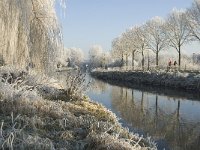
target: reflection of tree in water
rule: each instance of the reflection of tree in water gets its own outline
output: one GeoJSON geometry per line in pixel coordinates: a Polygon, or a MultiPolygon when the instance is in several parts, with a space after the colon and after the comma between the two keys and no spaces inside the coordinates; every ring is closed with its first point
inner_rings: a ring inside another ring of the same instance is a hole
{"type": "Polygon", "coordinates": [[[148,93],[142,92],[140,98],[136,97],[133,90],[128,89],[120,87],[112,87],[112,104],[114,108],[120,112],[121,116],[128,124],[132,124],[134,128],[142,129],[146,133],[150,134],[155,139],[164,139],[168,142],[169,146],[173,149],[179,149],[183,150],[192,149],[198,149],[200,146],[200,123],[196,123],[192,124],[181,116],[180,112],[181,104],[180,100],[177,101],[177,107],[173,112],[168,111],[167,107],[163,109],[164,108],[159,107],[159,96],[155,94],[155,105],[152,107],[149,106],[148,99],[148,93]]]}
{"type": "Polygon", "coordinates": [[[131,113],[127,112],[127,111],[135,107],[134,101],[135,100],[130,98],[132,98],[128,92],[129,91],[125,89],[121,87],[122,88],[117,87],[113,87],[112,89],[112,93],[111,98],[112,96],[112,100],[113,108],[114,106],[115,110],[119,110],[122,117],[123,119],[126,115],[126,120],[130,123],[131,123],[132,119],[134,114],[130,112],[131,113]]]}
{"type": "Polygon", "coordinates": [[[101,93],[105,92],[107,88],[107,84],[103,82],[96,79],[97,80],[92,81],[92,83],[90,87],[92,89],[97,93],[101,93]]]}

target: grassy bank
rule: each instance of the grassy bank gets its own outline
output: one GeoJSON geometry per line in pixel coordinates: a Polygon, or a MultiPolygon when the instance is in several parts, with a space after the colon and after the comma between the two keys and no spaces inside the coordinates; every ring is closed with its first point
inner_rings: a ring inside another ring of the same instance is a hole
{"type": "Polygon", "coordinates": [[[94,77],[105,80],[110,80],[118,82],[121,82],[138,85],[147,85],[161,87],[167,87],[173,89],[180,89],[189,91],[198,92],[200,91],[200,74],[192,73],[181,73],[177,71],[172,72],[168,72],[162,71],[164,72],[158,71],[151,72],[147,71],[143,72],[144,71],[114,71],[100,70],[98,71],[92,71],[91,74],[94,77]]]}
{"type": "Polygon", "coordinates": [[[155,144],[149,140],[151,139],[145,139],[128,131],[127,129],[121,127],[115,115],[100,104],[93,102],[86,96],[74,96],[69,95],[69,89],[63,89],[63,85],[53,79],[48,78],[44,76],[39,76],[35,74],[8,68],[0,68],[1,83],[0,81],[0,117],[1,121],[0,132],[0,143],[1,149],[45,149],[50,150],[57,149],[76,150],[111,149],[115,150],[130,149],[156,149],[155,144]]]}

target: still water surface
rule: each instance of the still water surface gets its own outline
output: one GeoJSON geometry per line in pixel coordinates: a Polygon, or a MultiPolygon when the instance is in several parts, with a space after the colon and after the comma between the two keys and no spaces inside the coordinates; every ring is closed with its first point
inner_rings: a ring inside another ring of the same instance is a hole
{"type": "Polygon", "coordinates": [[[127,88],[113,85],[94,79],[90,91],[86,94],[93,100],[103,104],[106,107],[113,112],[120,118],[120,122],[124,127],[128,127],[130,131],[132,131],[144,136],[151,136],[157,144],[158,149],[175,150],[200,150],[200,100],[196,99],[191,100],[191,99],[179,97],[175,97],[162,94],[147,92],[143,90],[137,90],[133,88],[127,88]]]}

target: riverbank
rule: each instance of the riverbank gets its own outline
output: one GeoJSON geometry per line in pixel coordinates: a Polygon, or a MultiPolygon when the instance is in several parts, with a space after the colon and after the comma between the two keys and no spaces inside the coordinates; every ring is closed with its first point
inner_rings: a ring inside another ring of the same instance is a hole
{"type": "Polygon", "coordinates": [[[185,97],[187,93],[180,95],[178,90],[174,90],[174,93],[167,95],[168,91],[164,89],[157,92],[157,89],[152,88],[150,89],[146,86],[136,88],[134,87],[130,88],[123,84],[110,84],[110,82],[99,80],[95,78],[92,78],[93,86],[89,92],[88,90],[88,94],[91,99],[95,99],[96,101],[101,103],[109,109],[116,113],[117,116],[120,117],[120,122],[122,122],[124,127],[128,127],[131,131],[135,131],[144,135],[151,135],[152,138],[156,143],[159,150],[180,149],[197,149],[200,147],[200,143],[197,142],[200,134],[200,125],[199,127],[200,119],[200,103],[199,99],[193,99],[192,101],[189,95],[188,98],[185,97]],[[102,96],[104,98],[102,101],[102,96]]]}
{"type": "Polygon", "coordinates": [[[120,125],[115,115],[103,106],[90,100],[87,96],[78,97],[71,99],[62,85],[56,80],[43,76],[39,76],[36,74],[31,74],[26,72],[3,67],[0,70],[1,81],[0,82],[0,117],[1,121],[0,136],[0,146],[5,149],[9,148],[12,149],[50,149],[48,150],[59,149],[75,150],[110,149],[116,150],[127,149],[156,149],[155,144],[149,139],[145,139],[128,131],[120,125]]]}
{"type": "Polygon", "coordinates": [[[130,85],[144,85],[148,86],[165,87],[176,90],[177,89],[195,92],[199,92],[200,90],[200,74],[192,73],[181,73],[177,71],[171,72],[159,71],[161,72],[156,71],[152,72],[148,71],[113,71],[103,70],[99,70],[97,71],[93,71],[92,70],[91,75],[96,78],[108,81],[119,82],[119,83],[124,82],[124,84],[128,83],[130,85]]]}

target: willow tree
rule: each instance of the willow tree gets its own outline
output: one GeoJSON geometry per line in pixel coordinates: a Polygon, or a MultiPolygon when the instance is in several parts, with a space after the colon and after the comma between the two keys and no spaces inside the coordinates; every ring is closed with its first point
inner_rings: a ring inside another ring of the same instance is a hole
{"type": "Polygon", "coordinates": [[[59,57],[59,54],[62,49],[62,38],[61,34],[57,20],[56,13],[54,8],[55,0],[0,0],[0,13],[1,11],[0,20],[0,28],[1,36],[0,42],[3,44],[0,48],[0,52],[7,65],[13,65],[19,68],[24,68],[31,64],[35,66],[35,70],[48,72],[52,70],[55,66],[56,62],[56,58],[59,57]]]}
{"type": "Polygon", "coordinates": [[[147,39],[148,37],[147,43],[148,47],[156,54],[156,66],[158,66],[159,62],[159,52],[165,48],[166,48],[168,44],[167,43],[167,38],[164,26],[165,26],[165,22],[164,19],[163,19],[159,17],[154,17],[154,18],[150,20],[145,24],[147,32],[147,39]]]}

